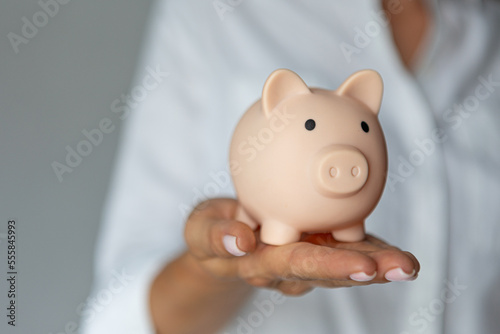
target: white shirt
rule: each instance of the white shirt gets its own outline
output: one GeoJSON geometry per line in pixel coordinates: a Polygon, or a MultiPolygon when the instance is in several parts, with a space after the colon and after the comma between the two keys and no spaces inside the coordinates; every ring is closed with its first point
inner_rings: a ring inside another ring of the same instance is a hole
{"type": "Polygon", "coordinates": [[[130,103],[133,108],[129,117],[120,109],[114,110],[127,121],[97,248],[93,298],[82,312],[83,333],[153,333],[153,328],[148,309],[149,286],[158,271],[185,248],[182,234],[185,218],[194,204],[208,197],[235,196],[228,178],[228,150],[231,134],[242,113],[259,97],[266,77],[276,68],[288,68],[298,73],[308,85],[334,89],[356,70],[371,68],[381,72],[386,87],[379,117],[387,139],[389,158],[389,180],[380,203],[366,223],[367,231],[415,254],[423,267],[417,281],[343,289],[318,289],[300,298],[280,297],[269,290],[259,290],[221,333],[449,333],[500,333],[500,107],[500,7],[497,1],[452,0],[431,2],[434,24],[424,46],[414,75],[405,70],[394,45],[389,27],[377,14],[381,10],[379,0],[324,1],[248,0],[206,1],[158,1],[153,11],[149,32],[130,103]],[[153,69],[159,73],[157,87],[142,84],[153,69]]]}

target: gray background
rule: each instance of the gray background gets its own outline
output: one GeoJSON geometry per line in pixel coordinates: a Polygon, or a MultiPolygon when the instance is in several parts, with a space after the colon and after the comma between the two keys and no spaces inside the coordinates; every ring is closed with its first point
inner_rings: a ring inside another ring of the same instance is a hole
{"type": "Polygon", "coordinates": [[[17,320],[15,329],[7,325],[6,256],[5,235],[0,234],[0,333],[72,333],[64,329],[68,323],[77,322],[76,307],[86,299],[91,284],[93,248],[119,137],[121,123],[110,109],[111,102],[129,89],[140,48],[151,1],[113,0],[99,1],[95,0],[73,1],[59,6],[59,10],[27,43],[19,45],[19,53],[15,53],[8,38],[10,31],[22,36],[23,16],[33,23],[33,15],[42,10],[37,0],[0,0],[0,232],[5,234],[8,218],[17,219],[17,267],[18,273],[17,320]],[[111,118],[116,128],[70,173],[64,174],[62,183],[58,180],[51,166],[52,161],[64,162],[67,144],[74,148],[84,137],[81,131],[96,128],[103,117],[111,118]]]}

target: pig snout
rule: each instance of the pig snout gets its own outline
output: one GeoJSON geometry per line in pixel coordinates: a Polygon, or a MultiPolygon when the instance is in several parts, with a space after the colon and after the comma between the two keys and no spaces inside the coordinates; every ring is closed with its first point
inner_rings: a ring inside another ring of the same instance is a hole
{"type": "Polygon", "coordinates": [[[327,148],[318,153],[316,158],[315,165],[312,169],[313,174],[312,177],[318,191],[326,196],[333,197],[346,197],[354,194],[363,188],[368,178],[369,170],[367,161],[363,153],[353,146],[343,145],[336,145],[327,148]]]}

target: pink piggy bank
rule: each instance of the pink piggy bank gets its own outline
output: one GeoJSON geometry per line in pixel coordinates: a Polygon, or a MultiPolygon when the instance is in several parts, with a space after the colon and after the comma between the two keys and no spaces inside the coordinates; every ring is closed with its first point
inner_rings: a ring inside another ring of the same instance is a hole
{"type": "Polygon", "coordinates": [[[379,201],[385,184],[387,171],[387,154],[384,135],[377,117],[382,99],[383,83],[379,74],[371,70],[363,70],[352,75],[336,90],[309,88],[297,74],[289,70],[281,69],[272,73],[265,83],[261,99],[251,106],[238,123],[231,142],[230,155],[232,175],[240,206],[236,218],[254,229],[261,225],[260,238],[265,244],[280,245],[298,241],[302,232],[314,233],[329,232],[338,241],[353,242],[365,239],[364,221],[379,201]]]}

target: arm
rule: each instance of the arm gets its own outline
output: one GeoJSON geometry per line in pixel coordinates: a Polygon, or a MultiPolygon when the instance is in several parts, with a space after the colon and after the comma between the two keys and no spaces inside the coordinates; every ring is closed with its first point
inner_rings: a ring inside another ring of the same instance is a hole
{"type": "Polygon", "coordinates": [[[166,265],[157,277],[152,286],[150,300],[152,318],[159,333],[213,333],[232,317],[251,292],[251,287],[241,281],[223,281],[214,277],[200,267],[195,258],[190,253],[186,252],[170,263],[166,265]]]}
{"type": "Polygon", "coordinates": [[[412,280],[416,278],[419,268],[418,262],[413,255],[388,245],[379,239],[369,236],[364,241],[355,243],[340,243],[333,240],[330,234],[318,234],[305,237],[303,241],[279,247],[266,245],[259,242],[258,235],[246,225],[233,219],[237,206],[237,201],[228,199],[215,199],[204,203],[194,210],[186,224],[185,237],[189,250],[166,265],[155,279],[150,292],[150,306],[153,322],[158,333],[214,333],[227,322],[250,294],[253,286],[277,289],[288,295],[301,295],[317,287],[346,287],[376,283],[386,283],[390,281],[412,280]],[[236,247],[247,255],[241,256],[231,255],[236,252],[232,248],[227,249],[222,239],[227,235],[236,236],[236,247]]]}

